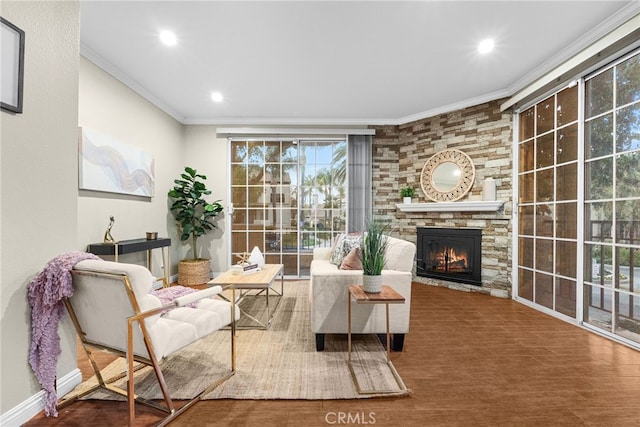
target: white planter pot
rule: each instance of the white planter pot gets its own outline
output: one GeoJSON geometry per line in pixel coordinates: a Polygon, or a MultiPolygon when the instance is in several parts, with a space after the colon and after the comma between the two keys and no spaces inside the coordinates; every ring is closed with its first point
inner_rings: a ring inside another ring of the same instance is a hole
{"type": "Polygon", "coordinates": [[[382,276],[380,275],[371,276],[367,275],[363,275],[363,287],[365,292],[370,293],[380,293],[382,285],[382,276]]]}
{"type": "Polygon", "coordinates": [[[403,197],[403,204],[411,204],[412,202],[412,197],[403,197]]]}

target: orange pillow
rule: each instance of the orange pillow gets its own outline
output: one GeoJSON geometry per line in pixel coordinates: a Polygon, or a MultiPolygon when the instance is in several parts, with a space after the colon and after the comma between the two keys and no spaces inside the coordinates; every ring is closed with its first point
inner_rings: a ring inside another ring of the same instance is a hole
{"type": "Polygon", "coordinates": [[[363,270],[362,265],[360,257],[360,247],[353,247],[343,260],[341,264],[340,269],[345,270],[363,270]]]}

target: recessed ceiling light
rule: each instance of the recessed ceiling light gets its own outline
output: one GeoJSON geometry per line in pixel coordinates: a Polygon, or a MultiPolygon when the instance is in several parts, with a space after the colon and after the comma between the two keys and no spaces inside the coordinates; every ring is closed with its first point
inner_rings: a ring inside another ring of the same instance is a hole
{"type": "Polygon", "coordinates": [[[162,31],[159,36],[161,41],[166,45],[169,46],[173,46],[177,44],[177,41],[176,36],[173,32],[169,31],[162,31]]]}
{"type": "Polygon", "coordinates": [[[224,98],[222,94],[219,92],[214,92],[211,94],[211,98],[214,102],[218,103],[222,102],[224,98]]]}
{"type": "Polygon", "coordinates": [[[484,39],[479,43],[478,48],[479,53],[484,54],[488,53],[492,51],[494,47],[494,41],[491,39],[484,39]]]}

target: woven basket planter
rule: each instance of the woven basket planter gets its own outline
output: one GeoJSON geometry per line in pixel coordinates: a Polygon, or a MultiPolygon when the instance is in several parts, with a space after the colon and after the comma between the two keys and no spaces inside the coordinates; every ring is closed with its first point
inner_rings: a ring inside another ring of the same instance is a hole
{"type": "Polygon", "coordinates": [[[189,259],[180,261],[178,267],[178,284],[184,286],[192,286],[206,284],[210,279],[210,260],[206,259],[189,259]]]}

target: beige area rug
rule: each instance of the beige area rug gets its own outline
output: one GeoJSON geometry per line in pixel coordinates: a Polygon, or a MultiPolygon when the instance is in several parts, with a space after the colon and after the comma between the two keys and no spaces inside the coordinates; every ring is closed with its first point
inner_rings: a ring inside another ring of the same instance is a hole
{"type": "MultiPolygon", "coordinates": [[[[315,352],[315,338],[310,329],[310,306],[308,296],[308,281],[285,282],[284,293],[269,330],[239,330],[236,340],[236,374],[222,385],[204,397],[204,399],[352,399],[377,397],[381,394],[363,395],[357,394],[347,363],[347,335],[327,335],[324,352],[315,352]]],[[[162,362],[162,368],[172,399],[188,399],[203,389],[230,366],[230,334],[227,329],[216,333],[179,351],[162,362]]],[[[398,386],[386,362],[386,352],[375,335],[354,335],[352,341],[352,359],[355,373],[362,389],[397,390],[390,396],[404,396],[410,393],[398,386]]],[[[151,368],[143,368],[136,375],[136,393],[148,399],[161,399],[161,394],[151,368]]],[[[264,308],[264,296],[246,298],[240,305],[244,310],[261,315],[264,308]]],[[[125,369],[125,359],[118,359],[102,371],[105,379],[114,377],[125,369]]],[[[122,398],[108,391],[99,390],[83,398],[116,400],[122,398]]],[[[92,378],[78,386],[71,394],[80,393],[97,382],[92,378]]],[[[269,305],[274,306],[279,297],[271,296],[269,305]]],[[[126,387],[124,380],[114,383],[122,388],[126,387]]],[[[281,289],[278,282],[275,289],[281,289]]]]}

